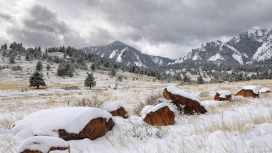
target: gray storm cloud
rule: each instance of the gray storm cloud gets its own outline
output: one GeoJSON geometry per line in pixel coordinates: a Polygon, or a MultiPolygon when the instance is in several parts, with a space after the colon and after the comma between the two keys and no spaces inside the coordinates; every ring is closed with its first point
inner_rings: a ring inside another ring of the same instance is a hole
{"type": "MultiPolygon", "coordinates": [[[[80,0],[76,2],[72,0],[66,1],[62,0],[56,1],[50,0],[41,2],[33,0],[38,5],[34,5],[31,9],[25,10],[26,16],[20,18],[23,27],[18,27],[14,26],[7,28],[6,33],[13,39],[24,43],[29,46],[41,46],[46,47],[53,46],[70,45],[78,48],[88,45],[105,45],[115,40],[119,40],[138,49],[143,52],[155,55],[165,55],[166,50],[168,53],[166,57],[177,58],[186,54],[194,47],[198,47],[203,43],[213,40],[232,37],[235,35],[253,28],[268,28],[272,27],[272,0],[175,0],[171,1],[167,0],[135,0],[131,1],[125,0],[80,0]]],[[[14,22],[8,14],[0,12],[0,17],[8,22],[14,22]]]]}
{"type": "Polygon", "coordinates": [[[49,10],[45,7],[39,5],[35,5],[29,10],[28,14],[29,15],[22,19],[23,27],[24,28],[19,28],[15,27],[8,30],[8,32],[13,38],[19,42],[23,42],[25,45],[30,46],[40,46],[45,47],[60,46],[64,45],[66,46],[70,45],[76,47],[81,47],[81,46],[84,42],[83,38],[82,38],[78,35],[76,31],[72,30],[65,22],[57,18],[57,13],[55,13],[49,10]]]}

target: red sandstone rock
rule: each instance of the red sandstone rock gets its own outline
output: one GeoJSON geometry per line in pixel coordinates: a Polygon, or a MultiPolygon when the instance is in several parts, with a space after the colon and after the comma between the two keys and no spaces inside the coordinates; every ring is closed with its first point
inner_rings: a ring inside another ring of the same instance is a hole
{"type": "Polygon", "coordinates": [[[149,111],[151,112],[147,113],[144,119],[145,122],[151,125],[156,126],[163,126],[172,125],[174,124],[174,120],[175,116],[173,111],[170,110],[168,106],[165,106],[161,108],[153,112],[154,111],[149,111]]]}
{"type": "Polygon", "coordinates": [[[222,96],[221,94],[217,92],[214,97],[214,100],[223,101],[231,101],[231,94],[225,95],[222,96]]]}
{"type": "Polygon", "coordinates": [[[197,101],[186,97],[180,96],[182,95],[173,94],[167,91],[167,88],[165,88],[163,92],[163,94],[164,98],[165,98],[172,101],[172,103],[176,105],[180,112],[182,112],[182,110],[185,114],[189,114],[192,115],[196,113],[201,114],[203,114],[207,112],[207,110],[197,101]]]}
{"type": "Polygon", "coordinates": [[[125,118],[127,118],[127,113],[123,107],[118,108],[117,110],[109,112],[113,115],[111,116],[119,116],[125,118]]]}
{"type": "Polygon", "coordinates": [[[241,89],[236,95],[239,95],[245,97],[255,97],[253,98],[259,97],[259,94],[254,93],[252,90],[241,89]]]}
{"type": "Polygon", "coordinates": [[[67,141],[68,140],[76,140],[81,139],[88,138],[92,140],[93,140],[105,135],[105,134],[113,128],[114,124],[113,120],[110,118],[107,122],[107,119],[103,118],[98,118],[91,120],[79,134],[71,133],[66,132],[64,129],[58,129],[59,137],[67,141]]]}

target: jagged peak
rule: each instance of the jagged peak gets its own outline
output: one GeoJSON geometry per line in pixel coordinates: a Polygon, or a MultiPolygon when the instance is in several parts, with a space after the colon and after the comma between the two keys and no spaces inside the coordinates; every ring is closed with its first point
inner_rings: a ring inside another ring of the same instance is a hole
{"type": "Polygon", "coordinates": [[[125,46],[125,44],[120,41],[117,40],[113,42],[108,45],[120,45],[125,46]]]}

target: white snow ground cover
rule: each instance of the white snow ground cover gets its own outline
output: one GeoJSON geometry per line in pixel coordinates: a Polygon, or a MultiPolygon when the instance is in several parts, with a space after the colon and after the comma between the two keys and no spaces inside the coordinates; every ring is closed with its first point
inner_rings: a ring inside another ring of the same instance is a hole
{"type": "Polygon", "coordinates": [[[77,134],[82,131],[85,126],[92,120],[96,118],[100,118],[100,117],[108,119],[112,117],[110,113],[104,110],[98,108],[82,107],[65,107],[63,108],[55,108],[43,110],[34,113],[29,115],[22,120],[16,122],[14,127],[11,130],[15,138],[24,139],[34,136],[53,136],[58,137],[58,130],[63,129],[70,133],[75,133],[77,134]]]}
{"type": "Polygon", "coordinates": [[[244,86],[243,89],[246,90],[251,90],[256,94],[260,93],[259,92],[258,87],[253,85],[246,85],[248,86],[244,86]]]}
{"type": "Polygon", "coordinates": [[[28,138],[22,142],[18,149],[18,152],[22,152],[28,149],[29,150],[34,150],[41,151],[43,153],[48,153],[48,152],[51,148],[52,147],[57,147],[68,148],[68,142],[67,142],[60,138],[55,137],[41,136],[34,136],[36,137],[32,137],[28,138]]]}
{"type": "MultiPolygon", "coordinates": [[[[106,72],[95,71],[94,75],[98,84],[90,90],[84,87],[84,80],[87,76],[86,71],[76,70],[74,77],[59,77],[55,75],[57,65],[50,63],[52,70],[48,71],[50,75],[46,75],[47,71],[43,70],[45,80],[47,87],[38,90],[33,88],[28,88],[28,90],[23,92],[21,90],[29,85],[28,81],[29,77],[35,69],[36,61],[27,62],[16,60],[16,64],[10,64],[15,66],[19,64],[24,70],[21,72],[15,72],[9,69],[0,71],[0,125],[4,126],[0,132],[0,153],[18,153],[19,147],[25,139],[15,137],[11,131],[12,124],[21,120],[25,117],[40,110],[70,106],[72,102],[84,99],[97,100],[103,104],[113,102],[117,100],[122,100],[129,114],[129,118],[125,119],[118,117],[113,117],[115,124],[112,130],[102,137],[92,141],[88,139],[69,141],[71,149],[71,153],[86,153],[93,152],[100,153],[153,152],[167,152],[178,153],[183,152],[214,153],[223,152],[230,153],[237,152],[241,153],[258,152],[272,152],[272,94],[270,93],[259,98],[251,98],[237,97],[236,101],[232,102],[220,102],[211,100],[218,90],[225,89],[233,92],[237,91],[247,84],[251,84],[260,88],[265,87],[272,88],[272,80],[268,80],[248,81],[216,84],[190,85],[179,86],[176,82],[168,83],[148,81],[153,79],[143,76],[137,80],[133,81],[132,77],[137,77],[133,74],[127,73],[120,73],[120,75],[126,75],[128,79],[118,83],[118,88],[115,90],[107,87],[111,84],[116,84],[116,78],[109,77],[106,72]],[[176,115],[174,125],[161,127],[154,127],[145,123],[142,117],[133,115],[133,110],[140,102],[144,102],[146,96],[151,95],[155,92],[161,92],[169,85],[173,85],[185,91],[194,97],[198,98],[208,111],[206,114],[196,115],[176,115]],[[82,90],[74,90],[72,91],[60,89],[67,86],[77,86],[82,90]],[[204,91],[208,91],[211,95],[207,97],[199,97],[199,94],[204,91]]],[[[6,65],[8,58],[4,57],[5,63],[0,57],[0,65],[6,65]]]]}
{"type": "Polygon", "coordinates": [[[221,95],[218,97],[222,98],[226,98],[226,96],[231,95],[231,92],[228,90],[220,90],[219,92],[218,90],[218,94],[221,95]]]}
{"type": "Polygon", "coordinates": [[[226,102],[221,101],[209,100],[204,100],[206,101],[201,101],[200,104],[206,108],[206,109],[210,107],[217,107],[225,103],[226,102]]]}
{"type": "Polygon", "coordinates": [[[271,89],[266,87],[263,88],[259,90],[260,93],[264,93],[270,91],[271,93],[271,89]]]}

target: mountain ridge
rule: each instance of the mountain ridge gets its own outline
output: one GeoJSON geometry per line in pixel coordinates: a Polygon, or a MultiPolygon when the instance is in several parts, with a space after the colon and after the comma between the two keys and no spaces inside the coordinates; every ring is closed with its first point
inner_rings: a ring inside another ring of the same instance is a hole
{"type": "Polygon", "coordinates": [[[148,67],[155,66],[166,65],[174,61],[174,60],[167,58],[159,56],[148,55],[143,53],[136,49],[117,40],[105,46],[91,46],[82,48],[85,52],[89,53],[93,53],[105,58],[113,59],[115,61],[120,63],[124,65],[135,65],[141,67],[148,67]]]}
{"type": "Polygon", "coordinates": [[[200,60],[212,61],[216,63],[234,63],[242,65],[250,62],[263,60],[272,58],[272,28],[266,28],[264,29],[253,29],[236,35],[228,41],[224,43],[218,40],[212,41],[202,44],[200,48],[193,49],[189,53],[182,57],[169,64],[181,63],[187,60],[191,60],[195,61],[200,60]]]}

